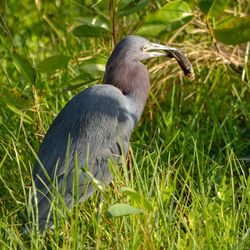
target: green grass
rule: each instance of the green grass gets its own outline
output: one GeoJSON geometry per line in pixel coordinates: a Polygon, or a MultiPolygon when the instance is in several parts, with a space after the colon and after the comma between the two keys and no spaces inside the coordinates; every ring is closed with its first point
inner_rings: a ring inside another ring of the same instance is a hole
{"type": "MultiPolygon", "coordinates": [[[[0,49],[2,57],[0,65],[0,205],[0,249],[7,249],[250,249],[250,101],[249,60],[247,56],[249,45],[227,46],[219,43],[220,57],[217,53],[202,18],[198,15],[190,22],[185,32],[180,32],[173,42],[184,49],[194,66],[196,78],[192,83],[183,76],[178,66],[173,60],[159,59],[147,61],[151,79],[151,90],[143,115],[132,136],[128,161],[124,161],[121,171],[117,172],[111,186],[106,189],[102,206],[100,225],[97,220],[98,194],[94,195],[88,200],[71,211],[61,211],[67,214],[66,219],[60,218],[55,221],[55,229],[42,234],[33,228],[29,234],[23,234],[23,213],[27,205],[31,184],[31,174],[37,151],[44,135],[58,112],[76,93],[100,81],[103,71],[92,66],[86,70],[85,60],[96,60],[96,55],[100,56],[92,65],[106,60],[112,48],[110,38],[77,39],[69,31],[79,23],[74,17],[80,16],[84,5],[73,2],[60,4],[48,3],[43,5],[44,9],[39,11],[32,1],[27,0],[21,3],[14,1],[6,2],[5,25],[1,20],[1,26],[9,29],[10,34],[1,33],[0,37],[3,45],[0,49]],[[69,55],[71,59],[68,66],[54,72],[42,73],[38,71],[36,65],[45,58],[59,54],[69,55]],[[124,203],[144,210],[144,213],[114,218],[107,217],[106,211],[115,203],[124,203]],[[13,59],[13,50],[28,60],[35,70],[36,79],[33,84],[13,59]],[[87,72],[98,75],[97,79],[89,79],[87,72]],[[128,193],[128,188],[134,190],[134,194],[128,193]]],[[[121,38],[140,25],[140,18],[133,16],[118,19],[121,30],[117,30],[117,37],[121,38]]],[[[106,19],[109,13],[101,8],[93,8],[93,13],[103,13],[106,19]]],[[[244,9],[247,3],[238,3],[234,7],[239,10],[244,9]]],[[[169,37],[160,37],[158,41],[167,45],[169,37]]],[[[150,12],[153,7],[149,6],[145,11],[150,12]]]]}

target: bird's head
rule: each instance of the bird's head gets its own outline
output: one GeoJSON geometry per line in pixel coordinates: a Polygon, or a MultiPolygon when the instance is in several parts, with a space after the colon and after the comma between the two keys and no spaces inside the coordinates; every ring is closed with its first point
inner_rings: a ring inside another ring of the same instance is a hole
{"type": "Polygon", "coordinates": [[[115,47],[107,63],[106,67],[106,71],[104,77],[104,83],[111,83],[118,86],[118,83],[127,82],[128,74],[135,74],[139,75],[140,71],[142,78],[143,72],[145,77],[147,71],[145,66],[139,63],[141,61],[150,58],[163,56],[172,58],[174,57],[184,72],[190,79],[194,78],[193,68],[189,61],[181,51],[175,48],[151,42],[143,37],[135,35],[129,35],[120,41],[115,47]],[[137,72],[139,67],[139,72],[137,72]]]}
{"type": "Polygon", "coordinates": [[[113,62],[117,60],[119,61],[124,60],[128,62],[137,61],[141,61],[149,58],[162,56],[166,56],[166,53],[177,50],[174,48],[159,44],[150,42],[150,41],[140,36],[133,35],[129,35],[120,41],[116,46],[111,55],[109,59],[109,63],[113,62]]]}

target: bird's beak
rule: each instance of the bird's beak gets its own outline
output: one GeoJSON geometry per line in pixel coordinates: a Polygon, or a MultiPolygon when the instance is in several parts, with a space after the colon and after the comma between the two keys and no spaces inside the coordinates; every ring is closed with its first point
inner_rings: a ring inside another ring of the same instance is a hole
{"type": "Polygon", "coordinates": [[[177,50],[176,48],[163,45],[154,43],[151,43],[147,50],[147,52],[150,56],[151,57],[166,56],[167,52],[175,51],[177,50]],[[165,52],[157,52],[153,50],[161,50],[165,52]]]}

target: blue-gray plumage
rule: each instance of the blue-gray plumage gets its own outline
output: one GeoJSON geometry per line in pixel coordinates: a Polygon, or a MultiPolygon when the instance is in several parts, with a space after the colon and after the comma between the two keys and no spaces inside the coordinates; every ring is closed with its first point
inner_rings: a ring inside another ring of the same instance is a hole
{"type": "Polygon", "coordinates": [[[152,43],[146,39],[138,36],[128,36],[117,44],[107,63],[104,79],[104,84],[99,84],[85,90],[77,95],[69,101],[55,119],[48,131],[41,145],[38,155],[39,159],[43,166],[36,162],[33,172],[33,178],[37,192],[33,194],[33,206],[37,202],[39,229],[44,230],[47,218],[49,227],[52,223],[52,219],[49,213],[51,206],[51,182],[54,182],[58,193],[61,194],[66,205],[70,208],[72,207],[72,194],[74,179],[76,175],[76,170],[75,166],[78,166],[78,196],[75,202],[81,202],[89,197],[95,190],[94,186],[87,172],[91,173],[94,178],[106,185],[110,183],[112,179],[112,175],[108,163],[109,160],[115,161],[119,167],[121,154],[127,155],[129,140],[134,127],[140,118],[144,108],[148,95],[150,84],[147,68],[140,61],[148,58],[166,55],[166,52],[157,52],[151,50],[161,50],[170,51],[176,49],[152,43]]]}

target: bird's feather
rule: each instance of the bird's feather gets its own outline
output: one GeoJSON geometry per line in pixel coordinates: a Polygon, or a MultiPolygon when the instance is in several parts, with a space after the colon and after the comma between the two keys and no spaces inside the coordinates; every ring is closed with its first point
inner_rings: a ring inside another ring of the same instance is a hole
{"type": "Polygon", "coordinates": [[[108,160],[115,160],[119,165],[119,159],[123,151],[125,155],[128,148],[129,138],[136,121],[134,115],[128,111],[127,107],[132,105],[119,89],[111,85],[96,85],[82,92],[73,98],[62,110],[58,115],[49,129],[40,148],[38,156],[43,166],[36,162],[33,173],[33,177],[37,191],[37,197],[38,211],[40,223],[44,223],[50,208],[51,196],[48,190],[51,190],[51,182],[55,181],[57,188],[59,194],[63,195],[65,203],[70,208],[72,204],[72,192],[75,175],[75,166],[78,165],[78,171],[79,195],[75,202],[79,202],[89,197],[95,190],[95,189],[87,172],[91,173],[92,177],[104,184],[108,184],[113,179],[108,164],[108,160]],[[45,170],[50,179],[49,181],[44,172],[45,170]],[[65,194],[62,190],[66,190],[65,194]],[[66,153],[68,148],[68,154],[66,153]]]}

